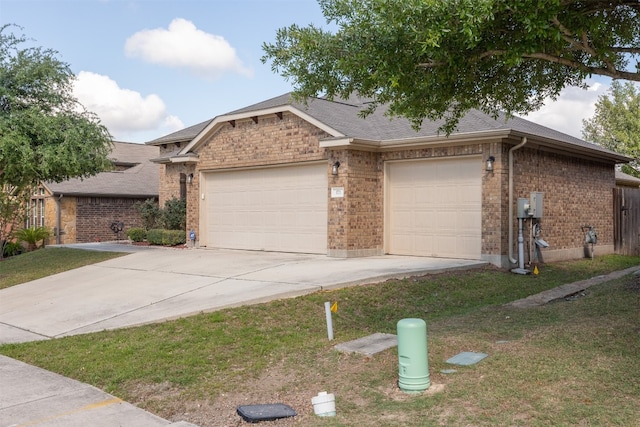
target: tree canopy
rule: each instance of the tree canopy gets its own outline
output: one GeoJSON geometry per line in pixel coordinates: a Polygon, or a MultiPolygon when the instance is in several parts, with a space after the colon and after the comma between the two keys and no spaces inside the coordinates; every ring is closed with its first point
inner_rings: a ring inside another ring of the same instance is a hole
{"type": "Polygon", "coordinates": [[[111,151],[111,136],[95,114],[85,110],[73,96],[72,87],[75,78],[69,66],[57,58],[57,52],[39,47],[22,47],[28,41],[24,36],[11,33],[9,25],[0,27],[0,188],[10,187],[16,190],[37,185],[45,180],[59,182],[75,177],[87,177],[99,173],[112,165],[108,158],[111,151]]]}
{"type": "Polygon", "coordinates": [[[615,151],[633,158],[629,164],[622,167],[623,172],[640,178],[640,88],[630,82],[622,83],[614,80],[609,90],[610,95],[602,95],[598,99],[594,116],[587,120],[583,120],[583,129],[582,134],[584,138],[611,150],[615,151]]]}
{"type": "Polygon", "coordinates": [[[501,111],[523,114],[539,109],[547,97],[556,98],[565,86],[585,86],[585,79],[594,74],[640,82],[640,2],[636,0],[380,0],[318,0],[330,29],[310,25],[305,27],[294,25],[278,30],[275,41],[263,44],[263,62],[271,61],[272,69],[293,82],[295,96],[300,100],[319,95],[346,98],[353,93],[375,99],[366,114],[382,104],[389,104],[389,114],[408,117],[417,128],[424,119],[447,118],[444,130],[451,132],[459,119],[468,109],[477,108],[493,115],[501,111]]]}

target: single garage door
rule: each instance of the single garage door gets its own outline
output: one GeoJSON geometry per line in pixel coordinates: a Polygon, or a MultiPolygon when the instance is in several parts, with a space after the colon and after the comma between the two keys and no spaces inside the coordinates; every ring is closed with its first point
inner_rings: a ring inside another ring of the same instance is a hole
{"type": "Polygon", "coordinates": [[[205,174],[205,182],[203,208],[205,246],[221,248],[327,254],[327,198],[328,184],[326,163],[317,164],[235,171],[213,172],[205,174]]]}
{"type": "Polygon", "coordinates": [[[482,162],[480,157],[467,157],[443,160],[428,160],[387,163],[386,222],[386,232],[387,252],[391,254],[470,259],[480,259],[481,251],[481,184],[482,162]]]}

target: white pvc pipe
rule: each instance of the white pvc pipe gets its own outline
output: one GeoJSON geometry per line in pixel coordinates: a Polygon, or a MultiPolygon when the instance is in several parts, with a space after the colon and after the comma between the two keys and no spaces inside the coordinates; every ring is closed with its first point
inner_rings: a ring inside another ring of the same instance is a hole
{"type": "Polygon", "coordinates": [[[334,338],[333,334],[332,317],[331,311],[330,302],[325,302],[325,308],[326,320],[327,326],[328,338],[330,341],[334,338]]]}
{"type": "Polygon", "coordinates": [[[509,192],[508,196],[509,198],[508,204],[509,202],[508,210],[509,208],[508,241],[508,249],[509,261],[513,264],[518,263],[518,260],[514,259],[513,254],[513,190],[513,151],[514,151],[524,146],[527,142],[527,137],[522,137],[521,143],[513,147],[509,151],[509,192]]]}

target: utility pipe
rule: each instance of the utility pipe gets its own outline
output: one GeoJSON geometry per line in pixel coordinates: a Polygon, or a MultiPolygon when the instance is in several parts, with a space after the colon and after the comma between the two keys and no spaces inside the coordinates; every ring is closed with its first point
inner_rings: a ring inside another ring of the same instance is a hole
{"type": "Polygon", "coordinates": [[[511,148],[508,153],[509,169],[509,221],[508,230],[509,228],[508,241],[509,250],[508,253],[509,257],[509,261],[513,264],[519,263],[513,256],[513,152],[518,149],[522,148],[527,142],[527,137],[522,137],[521,143],[511,148]]]}
{"type": "Polygon", "coordinates": [[[56,215],[56,244],[61,244],[61,199],[63,198],[63,194],[60,194],[58,198],[56,200],[56,206],[57,210],[56,215]]]}

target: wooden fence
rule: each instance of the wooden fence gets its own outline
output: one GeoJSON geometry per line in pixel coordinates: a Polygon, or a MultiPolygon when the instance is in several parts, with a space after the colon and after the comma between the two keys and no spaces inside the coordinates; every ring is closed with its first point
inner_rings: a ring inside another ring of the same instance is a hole
{"type": "Polygon", "coordinates": [[[640,256],[640,188],[621,188],[613,188],[614,194],[614,243],[616,252],[625,255],[629,255],[640,256]]]}

